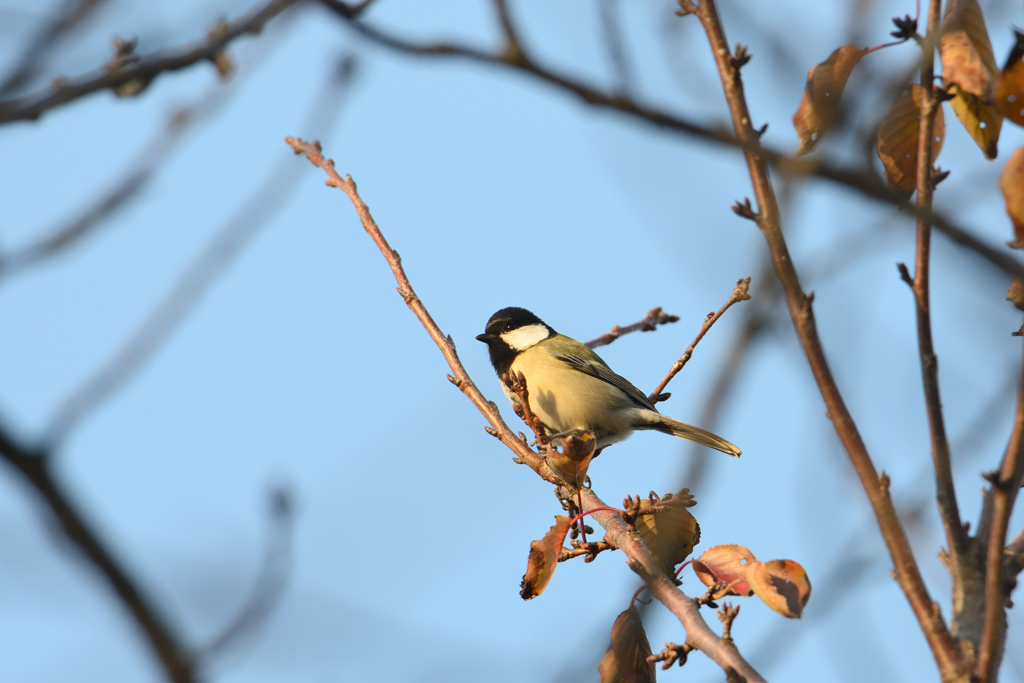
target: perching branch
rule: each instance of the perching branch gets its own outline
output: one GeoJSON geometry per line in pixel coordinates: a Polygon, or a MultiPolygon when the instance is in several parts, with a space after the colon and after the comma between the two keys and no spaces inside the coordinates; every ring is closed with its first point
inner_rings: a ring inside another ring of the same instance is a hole
{"type": "Polygon", "coordinates": [[[490,423],[489,432],[503,442],[524,463],[546,480],[560,486],[560,496],[567,498],[578,493],[586,510],[594,510],[592,517],[607,530],[604,541],[622,550],[629,560],[631,568],[644,579],[654,596],[680,620],[689,640],[728,672],[735,671],[751,683],[763,683],[763,679],[742,657],[732,642],[723,641],[704,621],[693,601],[680,591],[653,557],[637,533],[630,531],[617,510],[606,506],[590,488],[572,490],[551,471],[540,455],[534,451],[505,424],[494,403],[487,400],[469,376],[457,355],[454,341],[442,332],[413,289],[401,264],[401,257],[389,245],[357,191],[356,184],[349,175],[343,178],[335,170],[333,161],[325,158],[318,142],[309,143],[289,136],[286,140],[297,154],[303,154],[328,175],[327,185],[343,190],[352,202],[364,227],[386,260],[397,282],[399,293],[443,354],[453,373],[448,377],[470,400],[490,423]]]}
{"type": "MultiPolygon", "coordinates": [[[[906,204],[906,197],[894,192],[869,168],[862,169],[839,166],[820,158],[793,158],[790,153],[770,149],[735,136],[723,128],[707,126],[663,110],[642,104],[622,93],[609,94],[594,86],[541,65],[530,56],[510,56],[504,51],[489,52],[472,46],[444,42],[420,43],[397,37],[357,20],[356,6],[336,0],[319,0],[320,4],[344,20],[358,33],[372,41],[401,53],[417,56],[465,59],[482,64],[511,69],[529,75],[565,93],[573,95],[591,106],[615,111],[659,128],[692,137],[703,142],[741,148],[747,153],[756,153],[779,172],[792,177],[812,177],[819,178],[897,208],[905,215],[917,218],[920,214],[916,206],[906,204]]],[[[1024,277],[1024,266],[1002,248],[987,244],[942,214],[934,211],[923,216],[955,243],[968,249],[1009,275],[1024,277]]]]}
{"type": "Polygon", "coordinates": [[[264,5],[253,9],[234,22],[220,24],[204,39],[175,49],[161,50],[137,57],[127,56],[89,74],[75,78],[59,79],[43,91],[24,97],[0,101],[0,124],[21,120],[34,120],[51,109],[96,92],[107,90],[134,95],[142,91],[158,76],[164,73],[184,69],[203,61],[214,62],[223,58],[224,51],[231,42],[244,35],[257,34],[272,20],[299,0],[271,0],[264,5]]]}
{"type": "Polygon", "coordinates": [[[611,344],[622,336],[639,331],[647,332],[656,330],[657,326],[679,321],[679,316],[664,313],[661,307],[656,307],[648,312],[644,319],[635,323],[622,327],[616,325],[607,333],[584,344],[592,349],[611,344]]]}
{"type": "Polygon", "coordinates": [[[715,323],[730,307],[736,303],[750,299],[749,288],[751,277],[738,280],[730,297],[717,312],[709,313],[705,318],[701,328],[697,335],[681,356],[673,365],[666,375],[648,397],[652,404],[664,399],[662,393],[669,383],[682,369],[692,356],[696,346],[715,323]]]}
{"type": "Polygon", "coordinates": [[[682,5],[697,15],[708,37],[728,105],[735,133],[743,148],[758,207],[757,222],[768,244],[776,274],[781,282],[795,330],[827,408],[828,414],[866,492],[895,566],[895,577],[907,597],[940,669],[944,681],[953,680],[963,675],[963,660],[960,652],[926,587],[909,543],[891,500],[888,477],[878,473],[832,375],[816,327],[812,306],[813,297],[804,293],[782,232],[780,212],[768,172],[768,154],[762,150],[747,106],[739,69],[734,63],[719,18],[714,0],[702,0],[695,8],[691,2],[683,0],[682,5]]]}

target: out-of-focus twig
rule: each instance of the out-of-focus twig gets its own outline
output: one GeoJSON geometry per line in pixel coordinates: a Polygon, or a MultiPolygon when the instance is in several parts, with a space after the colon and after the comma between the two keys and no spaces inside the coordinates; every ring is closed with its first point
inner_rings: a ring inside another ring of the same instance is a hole
{"type": "Polygon", "coordinates": [[[203,40],[178,48],[161,50],[106,67],[81,77],[57,80],[52,86],[40,92],[24,97],[0,101],[0,124],[21,120],[34,120],[46,111],[93,93],[108,89],[137,94],[146,88],[153,79],[163,73],[187,68],[199,62],[220,60],[229,43],[244,35],[259,33],[267,23],[300,0],[271,0],[264,5],[254,8],[234,22],[220,24],[203,40]]]}
{"type": "MultiPolygon", "coordinates": [[[[301,176],[287,157],[282,159],[272,169],[264,181],[185,271],[172,289],[144,320],[130,337],[95,373],[66,399],[52,417],[46,431],[46,443],[52,446],[60,442],[81,419],[96,408],[139,369],[192,309],[213,282],[217,279],[234,257],[275,214],[295,189],[301,176]]],[[[340,103],[348,92],[354,69],[354,57],[347,56],[342,59],[311,108],[305,127],[311,130],[321,130],[337,113],[340,103]]]]}
{"type": "Polygon", "coordinates": [[[242,608],[221,633],[195,652],[195,661],[206,670],[214,660],[264,623],[276,605],[287,583],[292,557],[294,506],[289,491],[281,486],[270,491],[268,515],[268,536],[261,569],[250,594],[242,608]]]}
{"type": "Polygon", "coordinates": [[[628,57],[621,27],[620,17],[618,11],[618,0],[599,0],[598,7],[604,40],[615,76],[616,84],[615,89],[622,96],[629,97],[633,89],[633,71],[628,57]]]}
{"type": "Polygon", "coordinates": [[[0,84],[0,98],[8,96],[24,85],[37,74],[44,59],[63,37],[81,25],[102,5],[105,0],[65,0],[62,7],[55,10],[53,18],[39,28],[28,42],[21,57],[0,84]]]}
{"type": "Polygon", "coordinates": [[[653,404],[662,399],[662,393],[672,379],[677,375],[690,359],[697,345],[715,323],[733,304],[751,299],[748,289],[752,278],[748,277],[738,280],[730,297],[717,312],[711,312],[705,318],[700,330],[697,335],[681,356],[672,366],[666,375],[650,394],[648,398],[653,404]]]}
{"type": "Polygon", "coordinates": [[[592,349],[611,344],[622,336],[638,331],[654,331],[660,325],[677,322],[680,316],[664,313],[661,307],[656,307],[648,312],[644,319],[635,323],[623,327],[616,325],[607,333],[584,344],[592,349]]]}

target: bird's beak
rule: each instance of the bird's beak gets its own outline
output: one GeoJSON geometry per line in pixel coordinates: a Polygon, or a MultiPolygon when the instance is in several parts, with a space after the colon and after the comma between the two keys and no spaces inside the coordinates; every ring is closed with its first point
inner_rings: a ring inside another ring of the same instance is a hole
{"type": "Polygon", "coordinates": [[[477,340],[487,344],[491,343],[495,338],[493,335],[487,334],[481,334],[475,337],[477,340]]]}

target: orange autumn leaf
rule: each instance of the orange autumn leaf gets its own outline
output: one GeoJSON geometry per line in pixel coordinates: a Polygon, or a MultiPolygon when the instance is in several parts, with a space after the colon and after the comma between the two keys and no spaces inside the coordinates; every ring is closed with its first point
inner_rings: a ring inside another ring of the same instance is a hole
{"type": "MultiPolygon", "coordinates": [[[[918,146],[918,139],[920,128],[920,111],[921,99],[924,92],[920,85],[914,84],[898,96],[880,126],[876,151],[883,165],[887,182],[891,188],[908,196],[916,189],[917,180],[918,146]]],[[[938,108],[935,114],[932,154],[933,163],[940,153],[945,133],[945,127],[942,109],[938,108]]]]}
{"type": "Polygon", "coordinates": [[[554,450],[547,456],[546,461],[549,467],[560,477],[568,483],[578,488],[584,485],[588,469],[594,455],[597,443],[594,432],[586,431],[579,435],[572,434],[562,439],[561,451],[554,450]]]}
{"type": "Polygon", "coordinates": [[[995,102],[997,107],[1006,118],[1020,126],[1024,126],[1024,34],[1020,31],[1014,30],[1016,41],[999,76],[995,91],[995,102]]]}
{"type": "Polygon", "coordinates": [[[521,597],[525,600],[531,599],[541,594],[550,580],[556,567],[565,538],[569,530],[570,518],[563,516],[556,516],[556,523],[549,530],[541,540],[531,542],[527,571],[521,582],[521,597]]]}
{"type": "Polygon", "coordinates": [[[1003,117],[993,104],[989,104],[981,97],[959,91],[949,103],[963,126],[982,150],[985,156],[990,160],[995,159],[998,153],[997,143],[1000,134],[1003,117]]]}
{"type": "Polygon", "coordinates": [[[842,95],[852,70],[859,60],[868,51],[850,45],[846,45],[837,49],[823,62],[816,65],[809,70],[803,96],[797,111],[793,117],[793,122],[802,144],[796,156],[808,154],[836,120],[842,95]]]}
{"type": "Polygon", "coordinates": [[[729,595],[736,595],[748,597],[753,594],[753,590],[744,578],[745,568],[756,560],[751,551],[742,545],[732,544],[720,544],[707,549],[693,563],[694,570],[700,580],[709,588],[718,584],[725,584],[725,588],[716,591],[712,596],[716,599],[729,595]]]}
{"type": "Polygon", "coordinates": [[[614,623],[611,634],[611,642],[600,663],[599,670],[601,683],[653,683],[656,679],[655,663],[646,661],[652,652],[638,611],[634,605],[619,615],[614,623]]]}
{"type": "Polygon", "coordinates": [[[771,608],[784,616],[791,618],[800,618],[810,597],[811,587],[809,580],[802,566],[791,560],[774,560],[764,563],[755,561],[746,566],[743,576],[756,594],[771,608]]]}
{"type": "Polygon", "coordinates": [[[1024,310],[1024,279],[1017,277],[1012,281],[1006,296],[1006,300],[1010,301],[1018,310],[1024,310]]]}
{"type": "Polygon", "coordinates": [[[1007,161],[1000,178],[1000,186],[1006,206],[1006,210],[1013,224],[1016,239],[1008,244],[1014,248],[1024,249],[1024,146],[1014,152],[1007,161]]]}
{"type": "Polygon", "coordinates": [[[687,509],[697,504],[687,489],[683,489],[677,495],[667,494],[659,499],[652,500],[646,499],[640,501],[640,511],[657,505],[657,511],[639,516],[636,523],[637,530],[653,556],[660,561],[666,573],[671,574],[676,566],[688,557],[700,540],[700,526],[687,509]]]}

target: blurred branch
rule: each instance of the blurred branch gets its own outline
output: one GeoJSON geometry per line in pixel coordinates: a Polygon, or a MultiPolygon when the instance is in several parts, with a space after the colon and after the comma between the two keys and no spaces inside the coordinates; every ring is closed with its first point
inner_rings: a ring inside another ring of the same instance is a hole
{"type": "Polygon", "coordinates": [[[908,599],[939,667],[943,681],[950,681],[965,675],[964,664],[960,650],[928,592],[906,535],[892,503],[887,475],[879,475],[831,373],[818,334],[812,308],[813,297],[804,293],[782,232],[778,203],[771,184],[766,155],[759,152],[759,132],[753,128],[741,77],[742,60],[734,58],[724,34],[714,0],[701,0],[698,6],[688,0],[680,0],[683,14],[695,13],[707,35],[729,109],[735,133],[741,141],[758,205],[758,212],[754,213],[749,204],[738,206],[738,213],[755,221],[762,232],[770,249],[775,270],[783,288],[795,330],[803,348],[835,429],[864,487],[895,566],[895,576],[908,599]]]}
{"type": "Polygon", "coordinates": [[[733,305],[739,302],[748,300],[752,297],[748,294],[751,277],[736,281],[732,295],[717,312],[712,312],[707,315],[697,335],[681,356],[673,365],[665,376],[648,397],[653,404],[662,400],[662,393],[669,383],[681,370],[691,358],[696,346],[719,318],[733,305]]]}
{"type": "Polygon", "coordinates": [[[261,569],[249,597],[234,619],[225,627],[221,633],[204,646],[196,649],[195,659],[205,667],[214,659],[264,623],[276,605],[287,583],[292,557],[292,541],[294,533],[294,506],[289,491],[283,486],[270,491],[268,511],[268,536],[261,569]]]}
{"type": "MultiPolygon", "coordinates": [[[[288,158],[282,158],[272,169],[264,181],[183,273],[177,283],[118,350],[86,381],[68,396],[57,410],[47,426],[45,441],[52,446],[58,443],[85,417],[122,386],[146,362],[187,315],[238,253],[252,238],[280,209],[296,188],[301,175],[288,158]]],[[[354,70],[354,57],[347,56],[341,59],[311,107],[309,117],[304,127],[311,130],[321,130],[337,113],[341,100],[348,92],[354,70]]]]}
{"type": "Polygon", "coordinates": [[[0,98],[8,96],[31,80],[38,73],[41,63],[47,55],[65,35],[78,27],[103,4],[104,0],[65,0],[62,7],[56,10],[54,18],[40,27],[29,41],[19,60],[0,84],[0,98]]]}
{"type": "Polygon", "coordinates": [[[614,325],[610,332],[584,344],[592,349],[611,344],[622,336],[638,331],[653,331],[660,325],[677,322],[680,316],[664,313],[661,307],[656,307],[648,312],[644,319],[638,322],[622,327],[614,325]]]}
{"type": "Polygon", "coordinates": [[[54,477],[51,468],[51,452],[42,448],[31,448],[15,441],[6,425],[0,425],[0,456],[19,472],[40,497],[68,538],[100,573],[135,619],[171,681],[175,683],[193,683],[196,679],[192,657],[180,641],[169,623],[105,544],[54,477]]]}
{"type": "Polygon", "coordinates": [[[162,50],[136,57],[128,53],[120,56],[112,63],[87,75],[70,79],[59,79],[43,91],[24,97],[0,101],[0,124],[21,120],[34,120],[46,111],[93,93],[107,89],[134,95],[145,89],[161,73],[184,69],[203,61],[215,62],[221,59],[224,51],[231,42],[246,34],[258,34],[271,20],[300,0],[272,0],[263,6],[253,9],[236,21],[221,23],[212,30],[205,39],[178,48],[162,50]]]}
{"type": "Polygon", "coordinates": [[[1004,569],[1004,559],[1008,525],[1015,501],[1024,479],[1024,376],[1018,388],[1017,406],[1010,440],[998,471],[988,476],[990,487],[986,494],[985,508],[979,528],[978,539],[985,550],[985,591],[984,622],[979,648],[976,674],[982,683],[995,680],[995,674],[1003,653],[1006,623],[1005,613],[1010,593],[1015,583],[1015,573],[1008,576],[1004,569]],[[984,518],[989,510],[991,522],[987,524],[984,518]]]}
{"type": "MultiPolygon", "coordinates": [[[[542,457],[509,429],[501,417],[494,403],[487,400],[469,376],[456,353],[454,341],[441,331],[412,287],[402,266],[399,254],[389,245],[360,196],[351,176],[341,177],[335,169],[333,161],[324,157],[320,145],[289,137],[286,141],[296,153],[305,155],[309,161],[323,170],[328,176],[327,184],[345,192],[354,206],[363,226],[385,258],[397,282],[399,293],[443,354],[453,373],[447,378],[464,393],[490,423],[488,431],[515,453],[517,460],[526,464],[545,480],[557,484],[561,496],[571,498],[577,493],[554,475],[542,457]]],[[[593,513],[594,519],[608,530],[604,540],[621,549],[629,559],[631,568],[646,581],[653,595],[679,619],[686,632],[688,641],[692,642],[726,671],[734,671],[750,683],[764,682],[762,678],[740,655],[734,643],[723,640],[708,627],[694,601],[681,592],[652,556],[638,535],[629,531],[626,524],[617,512],[605,510],[593,513]]],[[[579,492],[587,509],[608,508],[591,489],[583,489],[579,492]]]]}
{"type": "Polygon", "coordinates": [[[617,0],[599,0],[598,7],[604,40],[617,82],[616,91],[619,95],[628,97],[633,90],[633,71],[630,65],[623,38],[619,18],[617,0]]]}
{"type": "Polygon", "coordinates": [[[723,127],[703,125],[659,109],[643,105],[624,94],[608,94],[595,87],[540,65],[529,56],[521,53],[510,56],[507,51],[492,53],[475,47],[444,42],[420,43],[399,38],[357,20],[356,7],[337,0],[319,0],[321,5],[346,21],[355,31],[376,43],[405,54],[446,58],[462,58],[479,63],[512,69],[532,76],[563,92],[575,95],[590,106],[613,110],[660,128],[687,135],[708,143],[737,147],[749,154],[755,153],[779,172],[789,176],[819,178],[900,209],[903,215],[925,218],[955,243],[975,253],[1008,275],[1024,277],[1024,266],[1001,247],[995,247],[974,236],[939,212],[921,213],[915,205],[907,204],[904,197],[893,192],[870,168],[860,169],[836,165],[824,159],[804,157],[797,159],[788,154],[760,146],[759,141],[741,140],[723,127]]]}

